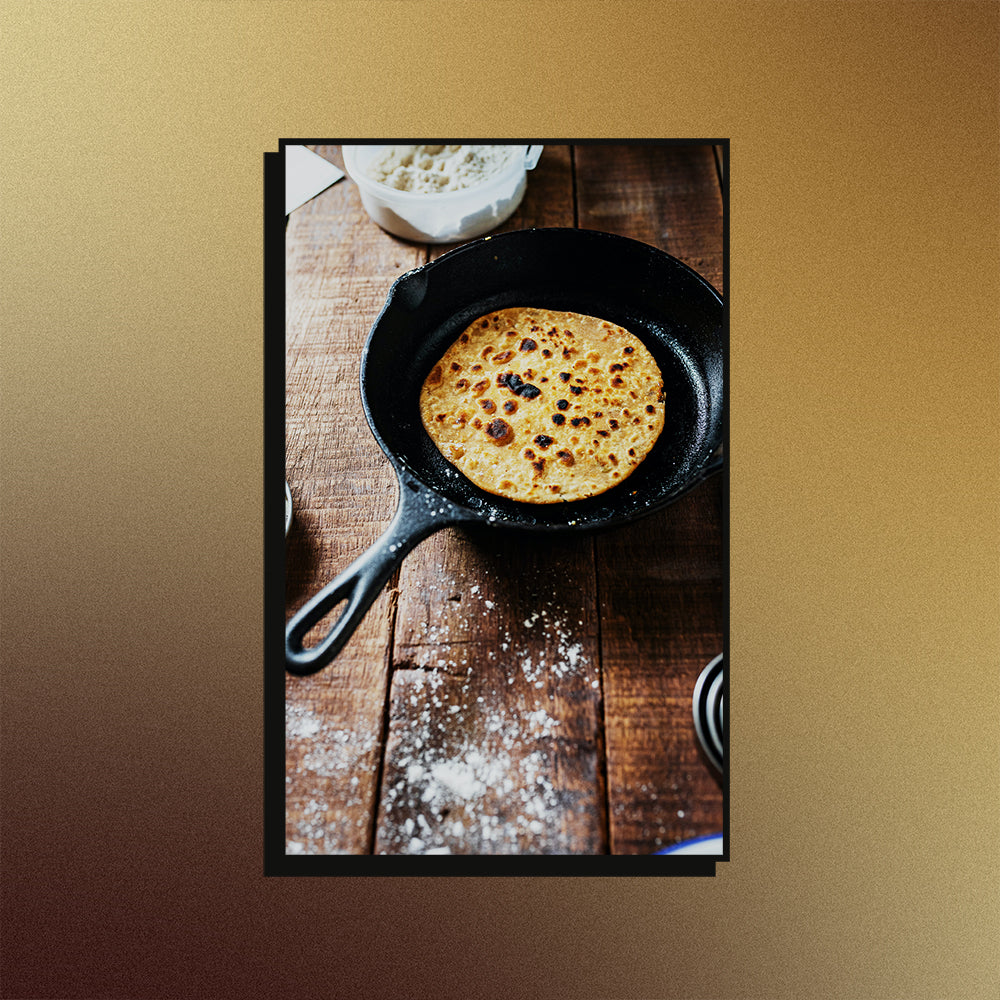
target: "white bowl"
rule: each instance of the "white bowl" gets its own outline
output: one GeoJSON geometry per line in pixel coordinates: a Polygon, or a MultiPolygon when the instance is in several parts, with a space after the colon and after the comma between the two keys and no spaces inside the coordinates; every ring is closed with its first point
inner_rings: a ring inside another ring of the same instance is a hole
{"type": "Polygon", "coordinates": [[[382,145],[343,145],[345,170],[358,187],[364,207],[374,222],[389,233],[411,241],[430,243],[448,243],[470,239],[496,228],[514,212],[522,200],[527,182],[527,172],[537,164],[543,148],[539,145],[512,147],[523,151],[523,155],[515,155],[499,173],[472,186],[454,191],[429,193],[398,190],[373,179],[367,174],[370,164],[389,147],[382,145]]]}

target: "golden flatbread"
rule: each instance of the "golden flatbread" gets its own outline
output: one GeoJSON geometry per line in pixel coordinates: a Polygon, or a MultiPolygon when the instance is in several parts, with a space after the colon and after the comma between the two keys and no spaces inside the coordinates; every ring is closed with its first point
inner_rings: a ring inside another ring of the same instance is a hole
{"type": "Polygon", "coordinates": [[[599,494],[627,479],[653,447],[664,425],[663,379],[655,360],[639,339],[616,324],[582,314],[518,307],[491,312],[470,324],[428,374],[419,396],[423,427],[446,459],[483,490],[515,500],[533,503],[567,502],[599,494]]]}

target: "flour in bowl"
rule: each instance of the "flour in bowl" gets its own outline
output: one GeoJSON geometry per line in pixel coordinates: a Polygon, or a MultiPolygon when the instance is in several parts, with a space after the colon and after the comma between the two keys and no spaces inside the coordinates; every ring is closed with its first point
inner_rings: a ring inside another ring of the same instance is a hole
{"type": "Polygon", "coordinates": [[[468,188],[494,177],[505,169],[519,152],[523,152],[524,146],[451,144],[453,145],[399,145],[390,147],[370,164],[366,172],[371,179],[397,190],[418,193],[444,193],[468,188]]]}

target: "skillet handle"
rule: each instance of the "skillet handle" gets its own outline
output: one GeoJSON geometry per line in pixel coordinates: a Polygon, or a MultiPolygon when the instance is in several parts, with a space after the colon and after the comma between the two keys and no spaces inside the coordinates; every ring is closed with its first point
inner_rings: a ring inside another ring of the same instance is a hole
{"type": "Polygon", "coordinates": [[[337,656],[382,590],[394,570],[417,544],[434,531],[464,520],[452,505],[414,483],[401,482],[399,502],[393,520],[383,534],[355,561],[301,607],[286,625],[285,648],[286,670],[295,675],[309,675],[321,669],[337,656]],[[315,645],[305,648],[303,642],[305,635],[343,601],[346,605],[323,638],[315,645]]]}

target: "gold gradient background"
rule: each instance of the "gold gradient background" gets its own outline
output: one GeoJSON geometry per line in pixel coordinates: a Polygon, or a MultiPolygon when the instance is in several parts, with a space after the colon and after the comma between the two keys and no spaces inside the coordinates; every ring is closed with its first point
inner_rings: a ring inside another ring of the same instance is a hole
{"type": "Polygon", "coordinates": [[[1000,18],[997,3],[175,3],[4,3],[0,9],[3,144],[0,319],[2,331],[2,917],[0,995],[12,998],[181,997],[974,998],[997,996],[1000,647],[998,152],[1000,18]],[[713,879],[265,879],[262,874],[262,156],[282,138],[390,136],[731,138],[731,859],[713,879]]]}

